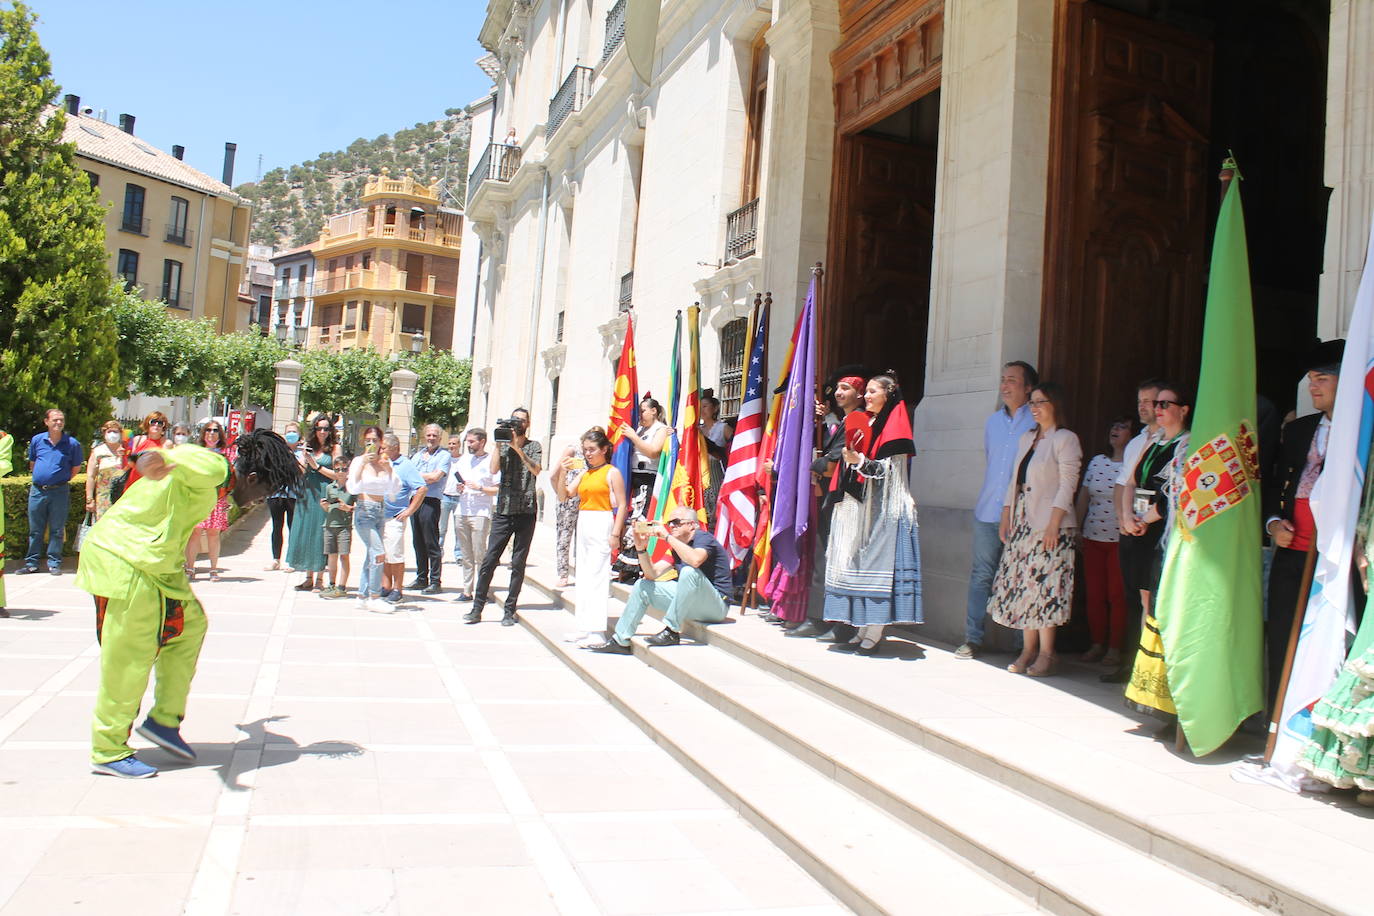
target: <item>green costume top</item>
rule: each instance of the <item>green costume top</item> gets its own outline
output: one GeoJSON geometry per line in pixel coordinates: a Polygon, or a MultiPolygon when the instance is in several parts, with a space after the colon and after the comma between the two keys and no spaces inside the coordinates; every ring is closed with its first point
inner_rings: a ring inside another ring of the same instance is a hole
{"type": "Polygon", "coordinates": [[[175,598],[191,598],[190,586],[184,568],[186,545],[195,526],[209,516],[216,503],[218,490],[230,477],[230,465],[223,455],[190,443],[160,450],[173,468],[160,481],[142,477],[91,527],[83,543],[75,586],[96,595],[116,599],[127,599],[138,576],[143,575],[155,580],[162,594],[175,598]]]}

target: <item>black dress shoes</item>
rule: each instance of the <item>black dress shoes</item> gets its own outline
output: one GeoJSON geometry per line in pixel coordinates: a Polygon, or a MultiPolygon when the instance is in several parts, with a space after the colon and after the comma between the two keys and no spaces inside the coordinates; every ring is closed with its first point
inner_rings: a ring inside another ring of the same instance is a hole
{"type": "Polygon", "coordinates": [[[672,646],[680,644],[680,634],[670,628],[665,627],[661,632],[645,639],[646,645],[650,647],[661,647],[672,646]]]}
{"type": "Polygon", "coordinates": [[[429,584],[427,580],[417,577],[404,587],[407,590],[415,591],[426,588],[429,584]]]}
{"type": "Polygon", "coordinates": [[[462,621],[467,624],[475,624],[481,622],[481,610],[473,609],[463,616],[462,621]]]}
{"type": "Polygon", "coordinates": [[[432,583],[420,590],[422,595],[432,595],[440,593],[442,587],[437,583],[432,583]]]}
{"type": "Polygon", "coordinates": [[[807,620],[799,626],[786,632],[784,635],[790,638],[814,638],[823,636],[829,632],[831,628],[826,625],[819,624],[815,621],[811,620],[807,620]]]}

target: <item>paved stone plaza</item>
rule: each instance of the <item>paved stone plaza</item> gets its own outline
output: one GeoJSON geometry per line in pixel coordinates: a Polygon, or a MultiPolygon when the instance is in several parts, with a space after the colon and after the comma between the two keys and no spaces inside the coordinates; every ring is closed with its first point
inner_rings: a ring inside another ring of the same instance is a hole
{"type": "MultiPolygon", "coordinates": [[[[92,606],[70,575],[7,578],[12,619],[0,623],[0,914],[560,914],[887,913],[962,914],[1069,913],[1154,914],[1165,899],[1177,913],[1371,914],[1360,866],[1374,850],[1371,814],[1348,795],[1299,796],[1230,779],[1230,765],[1261,743],[1245,734],[1202,761],[1176,753],[1158,725],[1122,709],[1119,689],[1097,682],[1097,669],[1068,662],[1061,676],[1043,681],[1008,675],[1001,656],[960,663],[947,646],[899,633],[870,659],[783,637],[753,614],[707,628],[689,625],[683,647],[650,651],[637,641],[633,658],[581,652],[564,642],[577,589],[553,587],[551,530],[538,529],[518,627],[499,627],[497,606],[482,626],[464,626],[451,595],[410,598],[392,615],[293,591],[299,576],[266,572],[266,512],[256,511],[227,536],[223,581],[196,583],[212,622],[183,733],[201,754],[198,766],[181,767],[156,748],[140,755],[164,770],[156,780],[124,781],[89,774],[87,737],[97,675],[92,606]]],[[[458,571],[448,563],[445,584],[455,589],[458,571]]]]}
{"type": "MultiPolygon", "coordinates": [[[[305,914],[766,913],[820,916],[844,911],[827,892],[606,702],[522,627],[464,626],[451,599],[407,601],[393,616],[362,612],[348,599],[328,601],[290,589],[300,577],[267,571],[266,513],[259,510],[228,536],[220,583],[196,583],[212,621],[183,733],[199,752],[199,764],[184,768],[156,748],[139,755],[164,770],[155,780],[127,781],[89,774],[89,722],[98,672],[90,597],[72,587],[72,564],[59,576],[6,577],[13,619],[0,620],[0,906],[2,914],[305,914]]],[[[543,596],[530,588],[527,603],[535,608],[543,596]]]]}

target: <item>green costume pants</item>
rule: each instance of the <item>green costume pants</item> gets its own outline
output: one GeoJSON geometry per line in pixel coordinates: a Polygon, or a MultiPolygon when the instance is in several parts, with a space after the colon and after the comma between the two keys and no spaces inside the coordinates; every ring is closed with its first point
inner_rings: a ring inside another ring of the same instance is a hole
{"type": "Polygon", "coordinates": [[[189,691],[207,628],[205,611],[196,599],[168,599],[150,578],[140,576],[127,599],[96,598],[98,634],[101,646],[101,675],[92,724],[92,761],[106,764],[132,755],[127,743],[148,684],[150,672],[156,670],[154,702],[149,716],[158,724],[176,729],[184,719],[189,691]]]}

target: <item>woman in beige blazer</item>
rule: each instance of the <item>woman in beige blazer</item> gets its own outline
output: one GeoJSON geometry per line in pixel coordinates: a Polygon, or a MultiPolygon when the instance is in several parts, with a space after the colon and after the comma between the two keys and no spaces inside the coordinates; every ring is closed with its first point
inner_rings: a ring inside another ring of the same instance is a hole
{"type": "Polygon", "coordinates": [[[1016,471],[1005,496],[1000,531],[1004,547],[989,604],[989,612],[999,624],[1024,631],[1023,651],[1007,670],[1043,678],[1054,673],[1058,662],[1054,647],[1055,628],[1069,620],[1072,603],[1077,522],[1074,504],[1082,457],[1081,445],[1076,434],[1057,425],[1063,410],[1063,391],[1053,383],[1042,383],[1032,390],[1029,405],[1037,425],[1022,436],[1014,466],[1016,471]]]}

